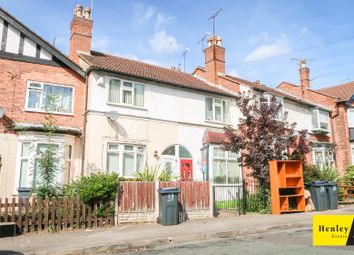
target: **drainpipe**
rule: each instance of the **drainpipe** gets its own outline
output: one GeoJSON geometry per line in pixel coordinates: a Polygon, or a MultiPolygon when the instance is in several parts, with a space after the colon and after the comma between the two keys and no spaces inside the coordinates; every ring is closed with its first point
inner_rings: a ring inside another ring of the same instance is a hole
{"type": "MultiPolygon", "coordinates": [[[[336,146],[336,143],[334,133],[333,119],[337,117],[339,114],[339,107],[337,103],[336,104],[336,114],[332,115],[333,114],[330,114],[331,122],[331,131],[333,144],[336,146]]],[[[336,149],[335,147],[334,154],[334,159],[336,168],[338,169],[338,167],[336,158],[337,158],[336,156],[337,152],[336,154],[336,149]]]]}
{"type": "Polygon", "coordinates": [[[86,75],[85,88],[85,99],[84,118],[83,132],[82,139],[82,161],[81,172],[81,176],[85,175],[84,174],[85,155],[86,135],[87,116],[88,108],[88,98],[89,88],[88,84],[89,84],[88,78],[89,80],[89,75],[91,70],[88,70],[86,75]]]}

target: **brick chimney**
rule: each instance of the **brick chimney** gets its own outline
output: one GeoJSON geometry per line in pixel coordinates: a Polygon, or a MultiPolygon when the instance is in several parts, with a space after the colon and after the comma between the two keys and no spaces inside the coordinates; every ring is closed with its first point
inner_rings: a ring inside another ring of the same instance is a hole
{"type": "Polygon", "coordinates": [[[205,69],[207,74],[211,79],[212,83],[219,84],[218,73],[225,73],[225,48],[220,45],[222,41],[221,37],[214,36],[208,38],[208,47],[204,50],[205,60],[205,69]]]}
{"type": "Polygon", "coordinates": [[[69,58],[76,63],[79,64],[79,57],[77,52],[81,52],[90,53],[91,49],[92,34],[93,22],[91,19],[91,9],[87,6],[83,11],[83,7],[81,5],[77,5],[74,11],[74,15],[70,26],[71,30],[70,31],[70,47],[69,58]]]}
{"type": "Polygon", "coordinates": [[[305,59],[301,59],[300,62],[300,67],[299,72],[300,76],[301,94],[302,98],[307,98],[308,96],[308,89],[310,89],[310,70],[306,65],[306,61],[305,59]]]}

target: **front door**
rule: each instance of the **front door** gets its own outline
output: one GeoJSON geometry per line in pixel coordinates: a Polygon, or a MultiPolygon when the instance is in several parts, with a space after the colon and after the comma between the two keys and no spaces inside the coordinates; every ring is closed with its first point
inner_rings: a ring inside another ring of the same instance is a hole
{"type": "Polygon", "coordinates": [[[180,180],[183,181],[192,181],[193,179],[193,163],[192,159],[180,159],[180,180]]]}

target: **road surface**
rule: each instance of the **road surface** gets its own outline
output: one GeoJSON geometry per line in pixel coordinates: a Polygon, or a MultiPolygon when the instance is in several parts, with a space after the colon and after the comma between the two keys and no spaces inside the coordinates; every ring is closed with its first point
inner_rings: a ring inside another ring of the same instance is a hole
{"type": "Polygon", "coordinates": [[[256,255],[260,254],[291,255],[305,255],[309,254],[324,255],[339,255],[354,254],[354,246],[348,247],[312,247],[312,229],[309,228],[293,229],[277,231],[229,239],[223,239],[203,241],[178,244],[173,244],[156,247],[154,249],[124,253],[120,254],[131,255],[169,255],[173,254],[194,255],[208,255],[231,254],[235,255],[239,254],[256,255]]]}

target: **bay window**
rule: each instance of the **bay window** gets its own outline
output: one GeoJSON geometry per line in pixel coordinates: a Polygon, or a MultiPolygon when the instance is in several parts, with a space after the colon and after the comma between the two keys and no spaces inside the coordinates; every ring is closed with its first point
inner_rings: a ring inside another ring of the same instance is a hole
{"type": "Polygon", "coordinates": [[[56,143],[25,141],[20,144],[19,170],[19,182],[18,184],[20,188],[32,188],[36,186],[40,182],[39,165],[39,160],[42,154],[50,147],[54,150],[55,154],[55,158],[54,160],[57,167],[57,171],[54,180],[58,183],[62,183],[61,176],[61,172],[60,170],[63,164],[62,160],[60,156],[60,152],[62,149],[62,145],[56,143]]]}
{"type": "Polygon", "coordinates": [[[238,157],[237,153],[226,151],[222,148],[218,146],[214,146],[212,150],[212,158],[213,178],[214,182],[225,183],[230,183],[238,181],[241,177],[241,169],[240,164],[238,161],[238,157]]]}
{"type": "Polygon", "coordinates": [[[314,109],[312,112],[312,121],[311,119],[312,126],[312,130],[315,131],[325,131],[325,132],[329,131],[329,113],[326,111],[318,109],[314,109]]]}
{"type": "Polygon", "coordinates": [[[138,107],[144,107],[144,85],[136,82],[124,81],[119,79],[111,78],[109,80],[108,87],[109,85],[108,92],[108,103],[116,104],[129,105],[135,106],[138,107]]]}
{"type": "Polygon", "coordinates": [[[212,121],[224,123],[229,123],[230,121],[230,101],[220,99],[216,98],[206,97],[205,100],[205,117],[207,121],[212,121]]]}
{"type": "Polygon", "coordinates": [[[73,87],[36,82],[30,81],[27,86],[26,105],[26,110],[40,111],[41,112],[47,111],[57,113],[73,114],[73,87]]]}
{"type": "Polygon", "coordinates": [[[145,147],[143,146],[129,145],[125,144],[109,143],[107,149],[107,173],[111,173],[115,172],[120,174],[125,177],[133,177],[136,172],[142,171],[144,167],[144,163],[145,147]]]}

